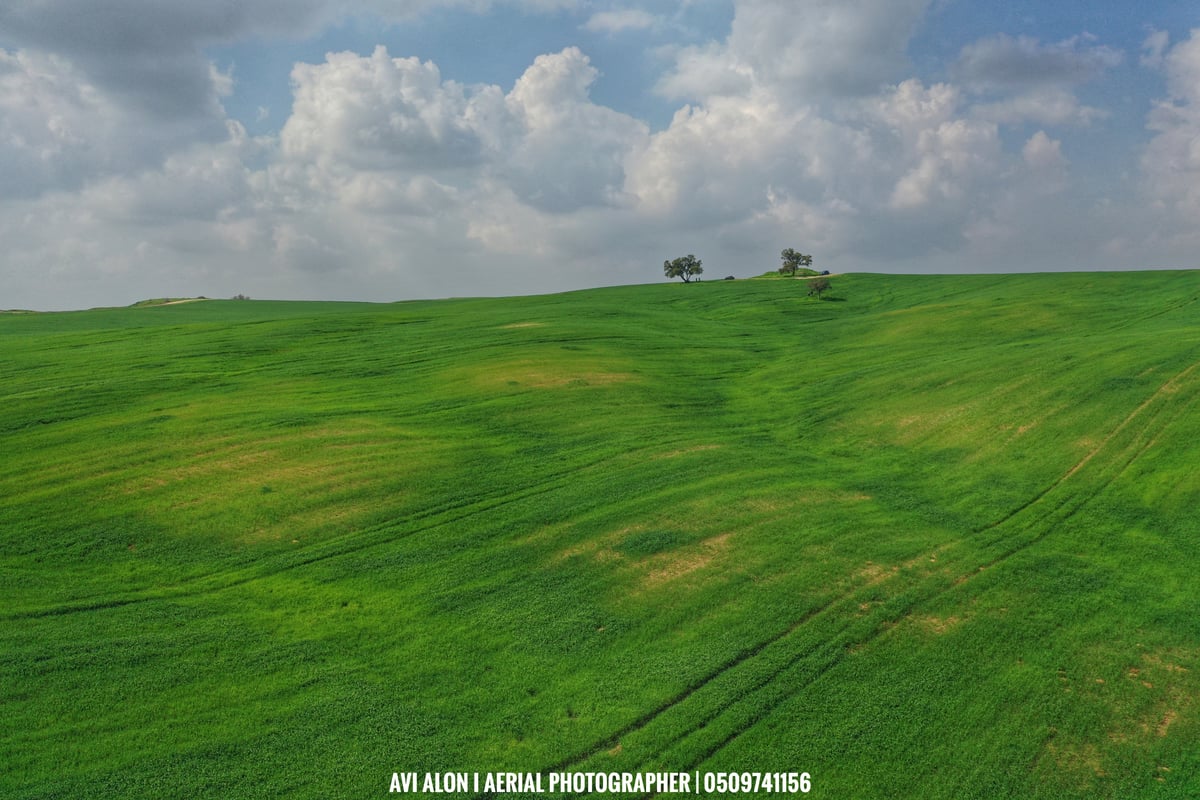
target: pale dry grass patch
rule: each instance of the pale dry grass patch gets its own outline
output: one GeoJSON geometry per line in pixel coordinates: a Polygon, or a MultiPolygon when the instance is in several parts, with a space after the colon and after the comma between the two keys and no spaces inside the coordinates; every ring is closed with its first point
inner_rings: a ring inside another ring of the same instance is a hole
{"type": "Polygon", "coordinates": [[[490,389],[515,385],[522,387],[546,389],[587,386],[605,386],[634,381],[636,376],[632,373],[607,370],[600,364],[558,363],[539,361],[530,359],[498,364],[487,365],[476,371],[473,379],[476,384],[490,389]]]}
{"type": "Polygon", "coordinates": [[[641,524],[635,524],[599,535],[577,543],[560,551],[551,559],[551,563],[559,563],[573,557],[584,556],[589,556],[599,563],[609,563],[623,560],[624,556],[615,550],[615,546],[631,534],[646,531],[648,526],[641,524]]]}
{"type": "Polygon", "coordinates": [[[862,586],[876,586],[896,576],[901,568],[895,565],[885,566],[869,561],[852,575],[853,582],[862,586]]]}
{"type": "Polygon", "coordinates": [[[647,590],[655,588],[708,566],[729,551],[731,532],[725,532],[708,538],[686,548],[683,552],[658,554],[647,559],[652,568],[642,578],[642,587],[647,590]]]}
{"type": "Polygon", "coordinates": [[[945,617],[939,617],[932,615],[926,615],[914,618],[914,622],[918,627],[927,632],[936,635],[943,635],[959,625],[964,621],[964,617],[953,615],[945,617]]]}
{"type": "Polygon", "coordinates": [[[1045,745],[1045,753],[1052,760],[1056,772],[1071,777],[1080,788],[1086,789],[1095,785],[1097,779],[1107,775],[1099,749],[1096,744],[1090,742],[1078,743],[1068,743],[1051,740],[1045,745]]]}
{"type": "MultiPolygon", "coordinates": [[[[188,531],[211,530],[219,519],[223,538],[242,543],[280,540],[326,528],[346,531],[378,510],[377,506],[358,499],[345,499],[348,489],[361,496],[362,489],[395,477],[395,465],[390,463],[385,475],[379,468],[379,454],[410,440],[389,438],[379,425],[341,421],[336,425],[298,429],[253,441],[241,441],[228,438],[206,442],[170,461],[173,466],[135,477],[113,487],[119,494],[138,496],[146,511],[159,517],[165,529],[186,535],[188,531]]],[[[429,454],[422,448],[422,459],[429,454]]]]}
{"type": "Polygon", "coordinates": [[[335,534],[349,532],[370,516],[376,507],[372,504],[364,501],[347,502],[343,501],[291,512],[270,523],[260,523],[248,528],[234,539],[241,544],[290,541],[295,544],[302,544],[309,540],[315,532],[325,529],[327,533],[335,534]]]}
{"type": "Polygon", "coordinates": [[[721,449],[725,445],[717,444],[703,444],[674,450],[667,452],[653,455],[652,458],[659,459],[664,459],[673,458],[692,453],[721,449]]]}
{"type": "MultiPolygon", "coordinates": [[[[1157,653],[1147,651],[1142,653],[1139,664],[1124,669],[1124,679],[1138,687],[1136,696],[1144,699],[1131,708],[1115,703],[1111,709],[1112,718],[1106,733],[1107,739],[1114,744],[1145,748],[1155,740],[1167,737],[1180,720],[1190,718],[1196,701],[1195,694],[1186,682],[1189,670],[1177,662],[1188,658],[1188,654],[1176,651],[1157,653]]],[[[1104,681],[1097,679],[1096,683],[1103,685],[1104,681]]]]}

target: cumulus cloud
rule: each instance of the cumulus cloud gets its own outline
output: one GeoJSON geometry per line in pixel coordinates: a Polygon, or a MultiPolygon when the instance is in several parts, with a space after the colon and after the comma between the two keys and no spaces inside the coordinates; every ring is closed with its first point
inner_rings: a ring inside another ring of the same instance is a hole
{"type": "Polygon", "coordinates": [[[1085,105],[1070,91],[1057,87],[1037,87],[1030,91],[996,100],[975,105],[972,111],[977,118],[1010,125],[1028,122],[1047,125],[1088,125],[1111,116],[1107,110],[1085,105]]]}
{"type": "Polygon", "coordinates": [[[901,75],[907,67],[906,47],[913,31],[928,6],[929,0],[819,0],[801,3],[784,0],[744,0],[737,4],[730,34],[724,43],[683,48],[678,52],[676,68],[659,83],[659,92],[672,98],[697,99],[715,94],[740,92],[749,83],[775,86],[797,97],[817,97],[829,94],[871,94],[901,75]]]}
{"type": "Polygon", "coordinates": [[[503,165],[500,170],[521,200],[543,211],[564,212],[592,205],[610,205],[622,202],[626,158],[643,146],[649,130],[646,125],[628,116],[591,102],[587,92],[598,74],[585,55],[574,47],[557,54],[539,56],[520,78],[506,99],[507,109],[521,125],[518,141],[496,160],[503,165]]]}
{"type": "Polygon", "coordinates": [[[692,100],[632,163],[627,187],[643,213],[667,216],[675,226],[721,230],[732,241],[746,242],[788,232],[843,256],[871,259],[884,255],[913,258],[961,244],[961,226],[990,212],[989,194],[1013,157],[1004,153],[995,122],[972,115],[958,87],[902,78],[909,68],[904,54],[913,28],[926,10],[926,2],[785,3],[756,0],[738,4],[728,39],[676,50],[674,65],[657,87],[662,94],[692,100]]]}
{"type": "Polygon", "coordinates": [[[453,81],[443,82],[437,65],[412,58],[391,58],[381,45],[368,58],[351,53],[331,53],[324,64],[297,64],[292,71],[294,94],[293,112],[280,132],[283,153],[291,159],[305,160],[324,166],[336,161],[361,169],[387,169],[419,166],[432,171],[475,163],[482,157],[483,142],[467,117],[468,100],[464,88],[453,81]]]}
{"type": "MultiPolygon", "coordinates": [[[[896,183],[889,200],[893,208],[912,211],[936,204],[950,204],[948,210],[969,199],[969,193],[977,181],[995,172],[1001,149],[995,124],[951,116],[953,109],[935,101],[923,100],[915,105],[931,110],[916,128],[915,140],[909,150],[915,157],[915,162],[896,183]]],[[[915,94],[927,97],[944,93],[936,86],[927,91],[915,81],[907,81],[895,92],[896,97],[915,94]]],[[[909,123],[911,137],[913,117],[907,114],[904,121],[909,123]]],[[[902,102],[905,106],[913,105],[906,97],[902,102]]],[[[884,104],[886,110],[892,104],[884,104]]]]}
{"type": "Polygon", "coordinates": [[[1034,180],[1034,189],[1040,193],[1053,193],[1063,190],[1067,184],[1068,160],[1063,156],[1060,140],[1053,139],[1044,132],[1039,130],[1025,142],[1022,148],[1022,158],[1027,169],[1034,180]]]}
{"type": "Polygon", "coordinates": [[[0,49],[0,196],[31,197],[48,190],[77,188],[88,180],[110,172],[132,170],[161,160],[165,154],[198,138],[216,140],[224,136],[224,122],[215,116],[199,127],[180,119],[160,120],[128,106],[68,60],[60,56],[27,50],[7,51],[0,49]]]}
{"type": "Polygon", "coordinates": [[[15,0],[0,8],[0,36],[28,49],[54,53],[71,62],[105,92],[144,113],[172,119],[219,116],[219,88],[202,50],[204,46],[256,33],[297,34],[308,31],[326,14],[322,0],[255,0],[243,3],[192,3],[151,0],[113,0],[99,4],[90,0],[15,0]]]}
{"type": "Polygon", "coordinates": [[[1105,109],[1084,105],[1074,93],[1074,87],[1094,79],[1122,62],[1123,56],[1119,50],[1096,43],[1094,37],[1081,34],[1050,45],[1028,36],[1014,37],[1002,34],[978,40],[963,47],[950,72],[956,82],[967,90],[987,98],[974,106],[973,114],[976,118],[1006,125],[1029,123],[1044,125],[1088,125],[1109,115],[1105,109]]]}
{"type": "MultiPolygon", "coordinates": [[[[380,0],[246,0],[242,2],[194,2],[180,0],[10,0],[0,5],[0,49],[8,73],[15,67],[26,77],[8,79],[4,88],[10,107],[36,89],[38,98],[24,102],[23,119],[9,123],[15,128],[39,127],[38,114],[42,112],[48,125],[93,126],[100,133],[89,158],[67,156],[63,173],[87,171],[81,161],[89,161],[92,170],[140,167],[158,163],[170,149],[197,141],[220,142],[225,135],[223,98],[232,91],[233,75],[214,69],[203,48],[256,36],[268,39],[308,36],[344,16],[369,12],[382,20],[399,20],[439,6],[482,10],[497,3],[533,10],[550,10],[568,5],[568,0],[380,0]],[[131,144],[108,147],[103,131],[122,128],[131,144]],[[129,153],[141,154],[134,164],[127,160],[129,153]],[[106,156],[115,147],[117,156],[106,156]]],[[[54,184],[45,176],[39,185],[54,184]]]]}
{"type": "Polygon", "coordinates": [[[590,101],[589,90],[598,73],[577,47],[537,57],[506,95],[497,85],[468,87],[443,79],[436,65],[410,58],[392,58],[381,46],[368,58],[349,53],[330,54],[322,65],[297,65],[293,72],[294,110],[280,134],[284,162],[279,171],[302,172],[326,190],[340,191],[349,186],[354,196],[382,196],[387,186],[400,186],[406,174],[427,188],[423,196],[445,198],[451,187],[476,189],[486,185],[501,185],[520,201],[545,212],[564,213],[592,205],[621,203],[625,158],[643,144],[648,132],[644,123],[590,101]]]}
{"type": "Polygon", "coordinates": [[[645,124],[591,101],[588,92],[597,72],[576,47],[538,57],[508,91],[493,85],[467,87],[444,78],[434,63],[391,56],[381,47],[369,55],[330,54],[322,64],[298,65],[293,72],[294,110],[277,138],[250,138],[240,124],[228,122],[223,141],[198,142],[167,155],[160,165],[97,177],[76,193],[48,195],[27,207],[38,211],[18,226],[13,218],[0,219],[0,230],[16,262],[38,268],[64,263],[109,276],[112,287],[134,272],[173,292],[220,294],[213,284],[255,294],[274,277],[319,295],[352,291],[373,299],[461,292],[465,284],[483,292],[567,288],[585,271],[597,269],[613,228],[604,215],[628,214],[624,164],[649,138],[645,124]],[[62,232],[54,243],[36,241],[37,219],[57,219],[62,232]],[[546,261],[557,263],[557,275],[544,274],[546,261]]]}
{"type": "Polygon", "coordinates": [[[1200,218],[1200,29],[1193,29],[1189,38],[1170,47],[1162,58],[1169,96],[1157,102],[1148,117],[1147,128],[1155,134],[1142,155],[1143,189],[1157,206],[1176,215],[1189,224],[1188,236],[1194,242],[1200,239],[1194,232],[1195,221],[1200,218]]]}
{"type": "MultiPolygon", "coordinates": [[[[84,0],[20,0],[1,9],[0,92],[0,231],[8,256],[0,265],[7,290],[32,293],[49,277],[78,286],[77,296],[122,302],[149,294],[357,297],[363,299],[553,290],[652,279],[663,259],[694,251],[715,271],[747,274],[775,265],[782,246],[798,246],[838,269],[1002,269],[1019,247],[1025,266],[1053,266],[1064,241],[1102,241],[1105,228],[1072,186],[1071,140],[1051,126],[1097,124],[1107,111],[1082,104],[1073,91],[1118,64],[1120,54],[1083,35],[1052,44],[1022,37],[989,37],[966,46],[939,82],[918,77],[905,52],[930,0],[738,1],[727,36],[661,51],[668,61],[656,90],[677,102],[673,118],[657,130],[592,98],[600,72],[584,52],[573,46],[536,56],[511,84],[460,84],[430,60],[393,55],[382,47],[293,66],[291,108],[276,136],[253,138],[220,107],[234,80],[203,58],[204,45],[254,35],[304,35],[344,13],[325,0],[289,2],[286,22],[278,23],[283,0],[189,6],[146,0],[112,0],[113,18],[87,31],[84,0]],[[59,30],[51,24],[52,12],[81,15],[59,30]],[[176,48],[153,42],[155,25],[176,48]],[[1000,128],[1031,123],[1032,133],[1000,128]],[[123,28],[121,13],[139,19],[123,28]]],[[[1195,141],[1200,141],[1200,34],[1173,46],[1163,37],[1148,39],[1146,62],[1164,71],[1168,92],[1147,120],[1152,137],[1141,161],[1146,205],[1176,215],[1161,235],[1178,234],[1200,215],[1195,141]]],[[[485,9],[489,0],[452,2],[360,0],[349,6],[391,19],[437,5],[485,9]]],[[[583,27],[613,33],[658,24],[654,15],[632,8],[593,13],[583,27]]],[[[511,0],[524,9],[562,7],[565,0],[511,0]]]]}
{"type": "Polygon", "coordinates": [[[963,227],[992,213],[992,198],[1017,157],[1004,151],[995,120],[974,113],[958,86],[902,78],[909,68],[904,54],[913,27],[925,12],[926,2],[806,4],[758,1],[738,4],[730,35],[725,41],[677,50],[673,67],[658,86],[662,94],[694,100],[678,112],[667,130],[656,133],[633,165],[627,185],[645,213],[672,215],[676,224],[779,233],[788,230],[844,256],[913,258],[961,245],[963,227]]]}

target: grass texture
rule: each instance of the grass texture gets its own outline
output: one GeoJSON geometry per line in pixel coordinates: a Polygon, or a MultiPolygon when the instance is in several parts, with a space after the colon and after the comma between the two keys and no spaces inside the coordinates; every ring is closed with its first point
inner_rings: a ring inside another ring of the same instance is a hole
{"type": "Polygon", "coordinates": [[[837,276],[825,302],[807,297],[804,281],[780,279],[612,288],[538,297],[369,304],[211,300],[70,313],[0,315],[0,796],[7,798],[382,797],[394,771],[809,771],[813,798],[1194,798],[1200,785],[1200,272],[998,276],[837,276]]]}

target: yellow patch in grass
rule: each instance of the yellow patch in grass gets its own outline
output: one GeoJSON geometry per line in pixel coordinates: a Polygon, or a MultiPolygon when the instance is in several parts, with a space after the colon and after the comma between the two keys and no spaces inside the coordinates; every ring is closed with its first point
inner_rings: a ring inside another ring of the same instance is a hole
{"type": "Polygon", "coordinates": [[[653,458],[662,459],[673,458],[690,453],[714,450],[722,448],[724,445],[716,444],[706,444],[702,445],[696,445],[671,451],[653,456],[653,458]]]}
{"type": "Polygon", "coordinates": [[[422,443],[372,423],[360,425],[343,419],[332,426],[317,425],[272,432],[270,438],[218,439],[189,446],[180,442],[169,466],[134,478],[115,488],[120,493],[142,495],[146,512],[159,516],[165,528],[184,536],[192,532],[216,533],[223,538],[240,543],[282,541],[318,533],[345,533],[379,510],[378,503],[363,501],[361,488],[379,482],[396,480],[394,465],[382,470],[379,461],[389,459],[390,450],[422,450],[422,443]]]}
{"type": "Polygon", "coordinates": [[[643,578],[643,588],[651,589],[706,567],[729,549],[729,540],[732,534],[728,532],[711,537],[686,548],[682,552],[662,553],[647,559],[653,567],[643,578]]]}
{"type": "Polygon", "coordinates": [[[610,370],[605,365],[594,360],[566,359],[560,361],[524,359],[505,363],[482,365],[474,369],[474,382],[487,388],[510,387],[549,389],[589,386],[605,386],[633,381],[635,377],[632,373],[610,370]]]}
{"type": "Polygon", "coordinates": [[[1108,773],[1104,768],[1099,749],[1094,743],[1069,744],[1052,740],[1046,746],[1045,753],[1051,759],[1058,774],[1071,777],[1080,788],[1089,788],[1093,786],[1097,778],[1105,777],[1108,773]]]}
{"type": "Polygon", "coordinates": [[[887,567],[868,561],[864,566],[854,573],[853,578],[855,582],[867,586],[875,586],[893,577],[899,573],[899,567],[895,566],[889,566],[887,567]]]}
{"type": "Polygon", "coordinates": [[[930,615],[915,618],[915,623],[922,629],[935,635],[943,635],[960,624],[964,618],[954,615],[942,618],[930,615]]]}

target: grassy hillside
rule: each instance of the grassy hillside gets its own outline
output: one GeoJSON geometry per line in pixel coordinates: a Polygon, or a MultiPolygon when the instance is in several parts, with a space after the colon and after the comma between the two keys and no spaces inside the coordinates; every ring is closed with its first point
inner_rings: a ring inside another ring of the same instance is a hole
{"type": "Polygon", "coordinates": [[[807,299],[804,281],[740,281],[616,288],[543,297],[403,303],[391,305],[212,301],[60,314],[0,314],[0,797],[372,797],[385,795],[393,771],[606,770],[809,771],[815,798],[1196,798],[1200,789],[1200,272],[955,277],[857,275],[834,278],[833,300],[807,299]]]}

